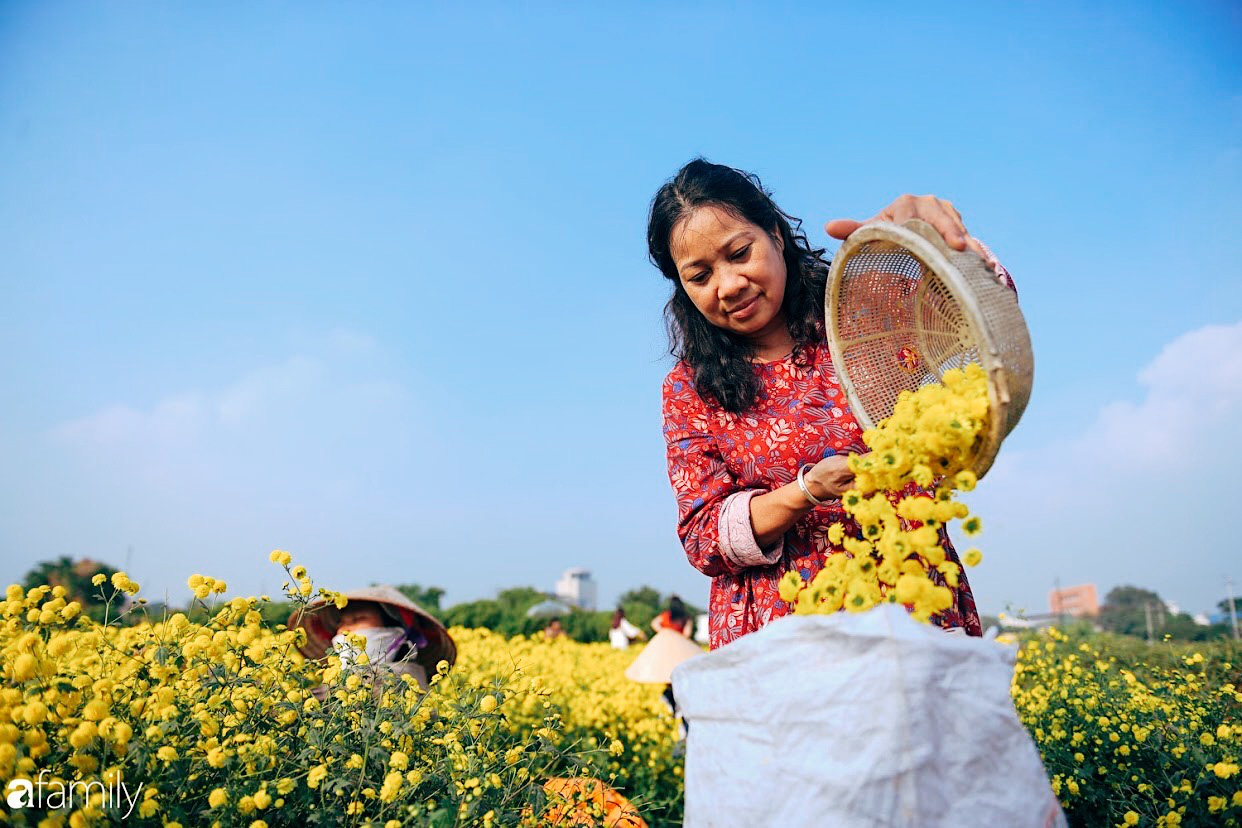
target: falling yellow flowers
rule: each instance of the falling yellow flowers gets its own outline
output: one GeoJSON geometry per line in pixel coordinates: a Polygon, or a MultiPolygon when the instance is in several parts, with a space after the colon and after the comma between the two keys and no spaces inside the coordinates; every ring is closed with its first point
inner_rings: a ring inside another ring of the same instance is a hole
{"type": "MultiPolygon", "coordinates": [[[[796,571],[785,574],[778,585],[782,599],[794,603],[794,613],[862,612],[884,601],[910,605],[913,617],[927,623],[933,615],[951,607],[961,568],[946,557],[940,534],[953,519],[964,519],[963,530],[973,536],[982,530],[981,520],[953,498],[956,491],[972,491],[978,479],[969,466],[988,413],[987,375],[974,363],[945,373],[943,382],[900,394],[892,415],[862,435],[871,452],[850,458],[850,468],[855,474],[855,487],[842,496],[842,507],[858,524],[858,536],[854,538],[840,522],[828,530],[828,540],[847,554],[829,556],[822,571],[807,584],[796,571]]],[[[962,560],[971,567],[981,561],[981,552],[972,548],[962,560]]]]}

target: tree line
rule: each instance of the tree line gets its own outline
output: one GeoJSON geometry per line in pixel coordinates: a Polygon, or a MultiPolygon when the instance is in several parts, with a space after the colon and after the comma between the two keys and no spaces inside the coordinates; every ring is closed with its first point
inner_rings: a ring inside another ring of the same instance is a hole
{"type": "MultiPolygon", "coordinates": [[[[1197,641],[1229,637],[1232,633],[1228,599],[1217,603],[1225,622],[1206,625],[1197,624],[1188,613],[1173,612],[1155,591],[1125,584],[1109,590],[1097,616],[1080,619],[1104,631],[1143,638],[1163,639],[1197,641]]],[[[448,626],[486,628],[506,636],[535,634],[544,628],[549,616],[527,617],[527,610],[549,598],[546,592],[527,586],[502,589],[495,597],[443,606],[444,589],[416,584],[401,584],[397,588],[448,626]]],[[[26,589],[45,584],[64,587],[70,600],[78,600],[88,616],[102,621],[105,599],[121,599],[108,580],[117,570],[97,561],[64,557],[36,564],[22,579],[26,589]],[[106,580],[98,587],[91,584],[95,574],[103,574],[106,580]]],[[[560,619],[567,635],[581,642],[607,641],[614,609],[591,611],[571,607],[560,619]]],[[[649,633],[651,620],[667,607],[669,596],[646,584],[623,594],[618,601],[630,622],[649,633]]],[[[261,609],[267,623],[284,623],[293,609],[292,604],[275,601],[261,609]]],[[[157,618],[164,607],[158,604],[147,605],[147,617],[157,618]]],[[[1242,597],[1234,599],[1235,611],[1242,617],[1242,597]]],[[[692,616],[703,610],[686,605],[692,616]]]]}
{"type": "MultiPolygon", "coordinates": [[[[535,634],[545,628],[550,616],[527,617],[527,610],[549,598],[546,592],[527,586],[503,589],[493,598],[455,604],[447,607],[441,604],[446,591],[439,587],[400,583],[396,588],[448,626],[486,628],[506,636],[535,634]]],[[[103,621],[105,602],[112,599],[112,617],[116,617],[118,607],[126,597],[112,588],[109,578],[118,570],[108,565],[88,559],[77,560],[64,556],[35,565],[21,580],[25,589],[45,584],[64,587],[68,600],[76,600],[83,606],[83,613],[99,621],[103,621]],[[106,579],[96,587],[91,578],[102,573],[106,579]]],[[[558,616],[567,635],[580,642],[607,641],[614,609],[591,611],[569,606],[569,611],[558,616]]],[[[650,621],[667,607],[669,597],[650,586],[642,586],[625,592],[618,601],[631,623],[651,634],[650,621]]],[[[265,621],[272,625],[286,622],[294,607],[291,602],[273,601],[259,609],[265,621]]],[[[167,607],[157,601],[145,605],[145,615],[153,620],[160,618],[165,610],[186,612],[191,621],[206,621],[206,614],[201,608],[167,607]]],[[[693,616],[703,611],[687,604],[687,609],[693,616]]]]}
{"type": "MultiPolygon", "coordinates": [[[[495,598],[459,603],[443,609],[440,603],[445,591],[437,587],[425,588],[416,584],[396,585],[408,597],[441,619],[446,625],[488,629],[507,636],[532,634],[541,631],[550,619],[548,615],[527,617],[528,610],[549,598],[548,594],[532,587],[518,587],[501,590],[495,598]]],[[[558,616],[567,635],[580,642],[594,642],[607,641],[615,608],[592,611],[570,606],[569,612],[558,616]]],[[[667,607],[670,595],[663,595],[653,587],[645,585],[625,592],[616,605],[622,608],[627,619],[636,626],[651,634],[650,622],[667,607]]],[[[703,611],[687,604],[687,609],[693,617],[703,611]]]]}

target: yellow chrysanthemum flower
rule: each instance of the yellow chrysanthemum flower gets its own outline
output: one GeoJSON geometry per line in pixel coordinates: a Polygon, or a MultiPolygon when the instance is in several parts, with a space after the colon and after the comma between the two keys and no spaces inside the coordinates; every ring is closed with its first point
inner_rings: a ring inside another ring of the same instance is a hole
{"type": "Polygon", "coordinates": [[[386,803],[391,802],[396,799],[402,787],[403,780],[403,776],[400,772],[394,771],[386,775],[382,786],[379,792],[379,796],[380,800],[386,803]]]}
{"type": "Polygon", "coordinates": [[[778,589],[781,599],[789,602],[793,602],[803,587],[803,580],[797,571],[790,570],[783,575],[778,583],[778,589]]]}
{"type": "Polygon", "coordinates": [[[328,772],[325,765],[320,764],[311,769],[307,778],[307,786],[312,789],[317,789],[321,783],[326,777],[328,772]]]}

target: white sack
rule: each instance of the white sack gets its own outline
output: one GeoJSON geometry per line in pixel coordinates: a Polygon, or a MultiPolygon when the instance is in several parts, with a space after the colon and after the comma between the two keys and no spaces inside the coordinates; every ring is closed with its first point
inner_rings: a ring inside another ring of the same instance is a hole
{"type": "Polygon", "coordinates": [[[686,825],[699,828],[774,825],[846,828],[917,827],[1051,828],[1067,825],[1034,744],[1017,717],[1010,695],[1014,649],[990,640],[953,635],[912,620],[900,606],[884,604],[864,613],[784,617],[709,654],[684,663],[673,672],[674,693],[689,727],[685,765],[686,825]]]}

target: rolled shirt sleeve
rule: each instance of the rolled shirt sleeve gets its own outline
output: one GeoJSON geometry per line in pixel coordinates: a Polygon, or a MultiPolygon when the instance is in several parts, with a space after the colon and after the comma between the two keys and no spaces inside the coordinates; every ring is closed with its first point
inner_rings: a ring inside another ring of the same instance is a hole
{"type": "Polygon", "coordinates": [[[981,240],[976,239],[995,268],[995,272],[1005,280],[1007,286],[1017,294],[1016,284],[1010,273],[998,259],[988,245],[981,240]]]}
{"type": "Polygon", "coordinates": [[[729,495],[723,502],[719,518],[720,523],[719,546],[724,557],[737,568],[771,565],[779,561],[783,553],[784,541],[782,536],[771,549],[765,551],[760,547],[755,537],[750,515],[750,502],[753,497],[764,492],[757,489],[748,489],[729,495]]]}

